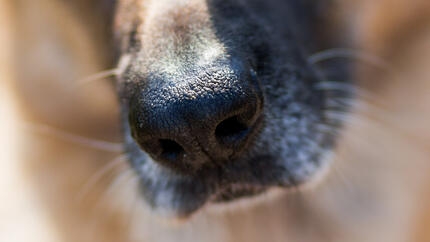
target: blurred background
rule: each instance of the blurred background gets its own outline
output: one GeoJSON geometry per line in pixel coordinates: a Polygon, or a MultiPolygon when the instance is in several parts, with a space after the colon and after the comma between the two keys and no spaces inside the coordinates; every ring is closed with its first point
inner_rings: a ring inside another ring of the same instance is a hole
{"type": "MultiPolygon", "coordinates": [[[[141,241],[132,236],[134,223],[130,224],[131,205],[127,193],[127,164],[121,160],[119,116],[115,91],[109,78],[95,80],[93,75],[114,67],[112,42],[110,32],[113,1],[83,0],[70,1],[58,0],[0,0],[0,242],[141,241]]],[[[252,235],[248,241],[262,241],[267,235],[253,235],[249,229],[262,223],[258,218],[263,216],[268,227],[272,224],[282,224],[281,229],[272,231],[290,236],[291,241],[400,241],[423,242],[430,240],[430,0],[349,0],[339,2],[339,9],[333,17],[348,26],[344,37],[353,41],[358,49],[351,52],[343,50],[331,52],[343,60],[356,62],[355,75],[358,100],[352,117],[347,119],[347,124],[335,156],[335,165],[325,181],[315,190],[281,198],[288,206],[273,208],[271,203],[254,208],[252,212],[217,217],[210,221],[203,215],[196,217],[190,226],[209,226],[211,233],[223,233],[227,241],[234,241],[232,234],[252,235]],[[284,214],[287,221],[280,220],[273,214],[284,214]]],[[[184,241],[191,235],[176,229],[159,230],[149,227],[141,228],[147,241],[163,241],[159,234],[168,231],[184,241]]],[[[203,233],[195,232],[192,236],[208,241],[213,241],[203,233]]]]}

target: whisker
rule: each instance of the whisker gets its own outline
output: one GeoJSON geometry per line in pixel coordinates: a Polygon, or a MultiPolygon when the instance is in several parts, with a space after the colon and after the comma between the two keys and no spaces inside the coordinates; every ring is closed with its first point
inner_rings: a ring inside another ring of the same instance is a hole
{"type": "Polygon", "coordinates": [[[125,171],[121,172],[122,173],[118,175],[109,186],[107,193],[114,192],[112,191],[124,181],[130,179],[128,178],[133,177],[135,176],[134,171],[133,169],[126,169],[125,171]]]}
{"type": "Polygon", "coordinates": [[[370,106],[381,109],[385,108],[390,105],[382,99],[363,88],[361,88],[350,83],[331,81],[321,81],[315,85],[316,88],[325,91],[330,92],[330,96],[328,96],[328,100],[326,102],[326,107],[349,108],[357,110],[364,110],[370,106]],[[331,93],[339,91],[341,93],[331,93]]]}
{"type": "MultiPolygon", "coordinates": [[[[135,218],[137,210],[138,211],[139,194],[137,191],[133,196],[130,206],[129,216],[126,227],[127,231],[126,233],[129,238],[133,237],[132,236],[132,233],[135,225],[136,217],[135,218]]],[[[129,180],[129,182],[133,182],[136,183],[138,178],[134,176],[132,180],[129,180]]]]}
{"type": "Polygon", "coordinates": [[[104,151],[118,153],[123,151],[123,147],[122,143],[116,143],[105,141],[92,139],[90,138],[66,132],[47,125],[24,122],[23,124],[24,128],[26,128],[31,131],[41,134],[49,135],[63,140],[69,142],[76,144],[85,146],[104,151]]]}
{"type": "Polygon", "coordinates": [[[322,90],[342,91],[348,93],[354,93],[357,91],[357,87],[351,84],[343,82],[335,81],[321,81],[315,84],[315,88],[322,90]]]}
{"type": "Polygon", "coordinates": [[[93,175],[90,178],[84,185],[83,187],[76,197],[76,202],[81,203],[86,195],[88,194],[91,188],[93,188],[96,183],[101,180],[101,179],[105,174],[113,169],[120,164],[124,163],[126,158],[126,155],[120,155],[108,163],[100,169],[93,175]]]}
{"type": "Polygon", "coordinates": [[[391,128],[396,130],[397,131],[392,133],[402,137],[404,139],[402,140],[407,140],[408,144],[408,145],[412,145],[423,150],[429,150],[430,146],[426,140],[422,140],[425,138],[419,136],[419,134],[413,133],[408,130],[400,125],[384,117],[383,118],[381,114],[378,114],[374,113],[374,117],[368,116],[367,118],[369,122],[376,122],[387,127],[391,128]]]}
{"type": "MultiPolygon", "coordinates": [[[[94,216],[97,221],[102,221],[106,220],[111,221],[115,217],[118,210],[127,213],[126,210],[130,210],[134,210],[135,204],[138,204],[139,194],[138,192],[124,196],[123,194],[115,195],[113,193],[119,191],[117,190],[121,188],[125,188],[136,187],[134,186],[138,181],[138,177],[134,175],[133,170],[127,169],[122,171],[99,196],[95,202],[92,208],[93,212],[98,213],[94,216]],[[108,211],[105,206],[109,207],[108,211]],[[127,201],[122,200],[126,198],[127,201]],[[127,197],[132,196],[129,198],[127,197]]],[[[128,222],[124,216],[124,224],[123,228],[128,230],[128,222]]],[[[123,236],[129,236],[131,232],[125,231],[123,236]]],[[[125,239],[128,241],[129,238],[125,239]]]]}
{"type": "MultiPolygon", "coordinates": [[[[397,131],[392,133],[402,137],[403,140],[408,140],[408,145],[411,145],[413,143],[414,146],[424,150],[428,150],[430,148],[425,141],[423,143],[423,138],[418,135],[411,132],[405,127],[393,121],[393,115],[387,107],[383,107],[379,105],[373,103],[365,102],[361,102],[362,105],[357,105],[355,108],[355,114],[352,114],[348,111],[344,111],[334,110],[330,109],[324,110],[325,117],[330,121],[343,123],[361,127],[370,124],[378,124],[397,131]]],[[[321,124],[320,126],[321,131],[330,132],[330,124],[321,124]]]]}
{"type": "Polygon", "coordinates": [[[370,100],[374,99],[373,95],[371,93],[364,89],[350,83],[335,81],[321,81],[316,84],[315,83],[315,88],[320,90],[327,91],[338,91],[342,92],[346,94],[350,94],[355,95],[362,98],[365,98],[370,100]]]}
{"type": "Polygon", "coordinates": [[[102,71],[88,76],[79,80],[76,81],[76,85],[79,86],[81,86],[97,80],[104,79],[109,77],[116,76],[119,74],[119,69],[117,68],[113,69],[111,69],[102,71]]]}
{"type": "Polygon", "coordinates": [[[334,98],[331,98],[331,101],[335,102],[336,104],[343,105],[347,107],[351,107],[358,106],[361,104],[361,101],[355,100],[351,98],[343,98],[338,97],[334,98]]]}
{"type": "Polygon", "coordinates": [[[336,128],[330,125],[323,123],[318,123],[316,126],[317,130],[320,132],[326,133],[329,134],[339,135],[340,133],[340,131],[336,128]]]}
{"type": "Polygon", "coordinates": [[[349,116],[348,112],[339,111],[331,110],[326,110],[325,112],[324,110],[324,115],[330,120],[345,122],[351,121],[350,120],[350,114],[349,116]]]}
{"type": "Polygon", "coordinates": [[[127,182],[128,184],[132,181],[138,181],[135,179],[138,179],[133,169],[126,169],[123,171],[119,173],[112,181],[107,187],[105,191],[100,195],[100,197],[96,203],[96,205],[94,209],[96,211],[100,211],[104,201],[112,201],[112,197],[117,197],[113,195],[120,187],[124,187],[123,184],[127,182]]]}
{"type": "Polygon", "coordinates": [[[340,166],[335,163],[332,167],[333,169],[333,171],[338,180],[340,180],[341,183],[349,194],[345,194],[343,195],[351,196],[354,192],[356,190],[357,184],[356,186],[352,180],[352,179],[346,177],[342,170],[340,166]]]}
{"type": "Polygon", "coordinates": [[[379,68],[392,72],[394,72],[390,65],[386,61],[379,57],[373,54],[367,53],[363,51],[359,50],[340,48],[334,48],[315,53],[308,57],[308,61],[312,64],[317,64],[317,63],[336,58],[347,58],[359,60],[365,63],[367,63],[379,68]]]}
{"type": "Polygon", "coordinates": [[[348,109],[357,105],[357,102],[354,102],[354,100],[347,98],[349,99],[337,98],[329,98],[326,103],[325,106],[327,108],[333,108],[344,109],[348,109]]]}

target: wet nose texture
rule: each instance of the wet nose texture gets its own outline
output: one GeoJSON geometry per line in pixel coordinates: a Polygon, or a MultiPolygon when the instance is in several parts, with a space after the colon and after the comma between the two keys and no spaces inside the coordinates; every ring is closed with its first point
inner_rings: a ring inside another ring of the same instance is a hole
{"type": "Polygon", "coordinates": [[[261,111],[263,104],[263,97],[257,77],[251,69],[233,69],[229,67],[212,67],[186,77],[173,80],[153,80],[148,82],[146,86],[137,92],[130,102],[130,108],[129,121],[134,139],[155,161],[179,171],[186,172],[194,172],[203,166],[209,166],[235,159],[248,147],[250,142],[255,135],[261,122],[261,111]]]}

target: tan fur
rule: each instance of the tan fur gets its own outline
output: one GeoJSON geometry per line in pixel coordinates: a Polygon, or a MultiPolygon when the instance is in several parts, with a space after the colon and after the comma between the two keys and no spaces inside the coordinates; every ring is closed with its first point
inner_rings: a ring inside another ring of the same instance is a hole
{"type": "MultiPolygon", "coordinates": [[[[59,0],[1,0],[0,11],[0,62],[1,90],[1,127],[8,133],[0,138],[2,148],[0,182],[8,190],[1,189],[0,218],[0,241],[89,241],[134,241],[143,237],[145,241],[167,241],[172,237],[179,241],[310,241],[348,241],[403,241],[420,242],[429,241],[430,161],[430,54],[430,8],[428,0],[403,0],[353,1],[343,2],[339,17],[349,24],[353,38],[364,51],[385,58],[393,71],[383,71],[365,64],[357,75],[362,79],[362,88],[369,94],[361,96],[362,104],[347,126],[335,156],[335,165],[325,181],[317,187],[295,195],[284,195],[252,207],[229,211],[223,214],[206,210],[198,214],[190,221],[180,225],[166,225],[144,212],[134,192],[134,180],[125,163],[120,163],[87,189],[85,185],[101,169],[119,154],[96,150],[44,132],[29,124],[45,124],[72,133],[94,138],[119,142],[118,111],[113,91],[108,83],[98,81],[79,87],[75,84],[77,80],[107,68],[109,64],[103,50],[107,47],[97,31],[99,27],[89,10],[79,11],[59,0]],[[32,236],[23,236],[29,230],[32,236]]],[[[86,9],[89,1],[80,1],[81,9],[86,9]]]]}

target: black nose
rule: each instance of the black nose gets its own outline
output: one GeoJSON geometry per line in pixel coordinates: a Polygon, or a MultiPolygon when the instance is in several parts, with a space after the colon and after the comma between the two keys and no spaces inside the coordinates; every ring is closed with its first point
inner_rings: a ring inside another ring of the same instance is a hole
{"type": "Polygon", "coordinates": [[[261,111],[263,103],[262,93],[255,73],[249,68],[238,68],[239,65],[225,65],[212,67],[179,76],[164,76],[146,81],[145,87],[138,91],[130,103],[130,109],[129,120],[133,137],[141,147],[156,161],[178,170],[185,171],[194,171],[204,165],[214,164],[231,160],[238,156],[245,150],[256,133],[261,119],[261,111]]]}

